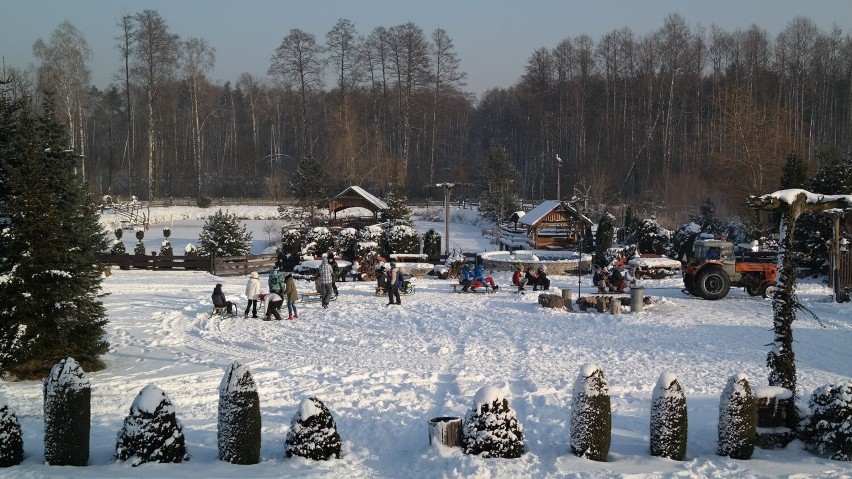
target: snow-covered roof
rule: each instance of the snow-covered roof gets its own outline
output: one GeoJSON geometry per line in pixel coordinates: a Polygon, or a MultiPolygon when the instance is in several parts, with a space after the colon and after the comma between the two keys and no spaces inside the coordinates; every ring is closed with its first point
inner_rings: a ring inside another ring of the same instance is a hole
{"type": "Polygon", "coordinates": [[[385,210],[389,207],[385,202],[358,186],[350,186],[334,198],[332,200],[343,197],[350,191],[354,192],[365,199],[379,210],[385,210]]]}
{"type": "Polygon", "coordinates": [[[518,220],[518,223],[530,226],[536,225],[541,219],[554,210],[560,207],[564,207],[566,211],[570,212],[583,222],[589,225],[594,224],[591,220],[580,213],[570,205],[557,200],[546,200],[524,215],[518,220]]]}

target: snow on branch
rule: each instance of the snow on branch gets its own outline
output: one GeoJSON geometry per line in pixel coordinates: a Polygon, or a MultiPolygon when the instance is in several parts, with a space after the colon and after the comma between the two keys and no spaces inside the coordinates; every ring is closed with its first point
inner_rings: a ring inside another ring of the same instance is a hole
{"type": "Polygon", "coordinates": [[[749,206],[759,209],[775,209],[792,206],[795,202],[800,201],[804,210],[810,211],[825,210],[834,208],[845,209],[852,209],[852,195],[827,195],[812,193],[802,189],[786,189],[759,196],[750,196],[747,202],[749,206]]]}

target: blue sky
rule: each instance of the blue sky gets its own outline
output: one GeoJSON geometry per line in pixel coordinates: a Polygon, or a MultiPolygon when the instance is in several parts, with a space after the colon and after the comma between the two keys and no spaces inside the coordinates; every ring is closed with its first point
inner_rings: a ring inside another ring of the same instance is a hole
{"type": "Polygon", "coordinates": [[[5,57],[6,65],[22,68],[32,64],[32,45],[39,38],[46,40],[61,21],[68,20],[83,32],[93,53],[91,65],[94,84],[105,87],[121,67],[114,37],[119,33],[115,23],[123,12],[135,13],[148,8],[157,9],[173,31],[185,39],[192,36],[204,38],[217,50],[216,66],[211,78],[217,81],[235,81],[242,71],[264,77],[271,54],[291,28],[298,28],[316,35],[320,41],[339,18],[349,18],[361,34],[367,34],[376,26],[391,26],[413,21],[428,35],[436,28],[444,28],[453,40],[460,56],[462,69],[468,73],[467,90],[479,94],[491,87],[508,87],[519,78],[530,54],[538,47],[552,48],[565,37],[588,34],[597,40],[604,33],[627,25],[639,36],[659,28],[668,13],[680,12],[691,26],[715,24],[729,30],[745,28],[754,22],[775,36],[796,15],[808,16],[824,31],[836,24],[845,34],[852,29],[852,0],[738,0],[693,1],[561,0],[427,0],[418,2],[361,0],[255,0],[249,1],[192,0],[0,0],[0,56],[5,57]]]}

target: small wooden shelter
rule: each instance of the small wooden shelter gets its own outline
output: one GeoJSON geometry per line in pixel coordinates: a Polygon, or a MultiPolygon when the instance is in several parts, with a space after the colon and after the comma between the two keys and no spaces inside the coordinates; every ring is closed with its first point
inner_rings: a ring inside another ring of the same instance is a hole
{"type": "Polygon", "coordinates": [[[388,205],[383,201],[368,192],[359,186],[350,186],[332,199],[329,204],[329,213],[336,220],[338,211],[350,208],[359,207],[369,210],[373,215],[373,220],[378,221],[379,213],[387,209],[388,205]]]}
{"type": "Polygon", "coordinates": [[[527,226],[527,243],[534,249],[562,249],[578,244],[580,240],[593,226],[593,222],[576,208],[568,203],[556,200],[546,200],[518,219],[518,225],[527,226]]]}

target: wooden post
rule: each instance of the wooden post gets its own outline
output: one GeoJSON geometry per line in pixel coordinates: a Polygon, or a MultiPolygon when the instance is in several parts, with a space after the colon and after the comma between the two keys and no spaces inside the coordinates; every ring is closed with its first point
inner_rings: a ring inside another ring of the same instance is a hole
{"type": "Polygon", "coordinates": [[[458,447],[461,443],[462,421],[461,417],[436,417],[428,421],[429,439],[430,446],[434,441],[449,447],[458,447]]]}

